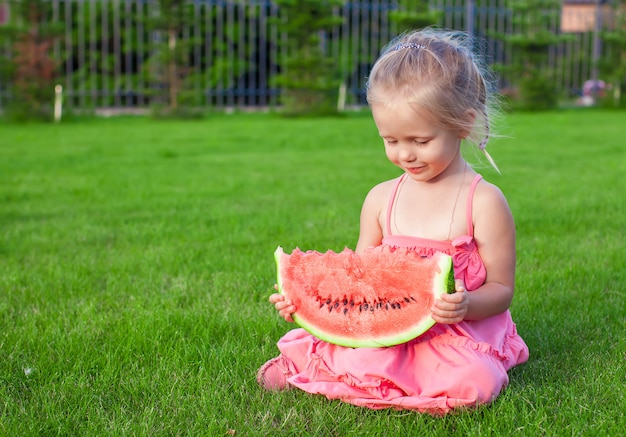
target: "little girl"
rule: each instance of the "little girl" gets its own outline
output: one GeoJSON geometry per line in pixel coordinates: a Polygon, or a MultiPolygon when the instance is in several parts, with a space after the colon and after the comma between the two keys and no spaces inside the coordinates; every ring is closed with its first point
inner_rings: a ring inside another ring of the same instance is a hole
{"type": "MultiPolygon", "coordinates": [[[[258,384],[269,390],[295,388],[369,408],[390,407],[442,414],[459,407],[471,407],[492,402],[508,383],[507,370],[528,360],[528,348],[517,332],[508,309],[514,294],[515,262],[515,227],[509,207],[500,189],[485,181],[470,167],[461,155],[460,144],[465,139],[476,144],[495,168],[493,161],[486,152],[492,96],[484,69],[466,45],[470,41],[461,33],[428,29],[402,36],[387,47],[375,64],[368,79],[367,96],[378,131],[383,140],[387,158],[404,172],[399,178],[380,183],[369,192],[362,206],[357,254],[372,246],[385,245],[411,248],[427,256],[439,251],[453,256],[457,292],[441,297],[432,308],[435,325],[423,335],[406,343],[386,348],[347,348],[327,343],[300,329],[291,330],[277,343],[281,354],[263,365],[257,375],[258,384]]],[[[269,297],[281,317],[288,321],[297,308],[277,292],[269,297]]]]}

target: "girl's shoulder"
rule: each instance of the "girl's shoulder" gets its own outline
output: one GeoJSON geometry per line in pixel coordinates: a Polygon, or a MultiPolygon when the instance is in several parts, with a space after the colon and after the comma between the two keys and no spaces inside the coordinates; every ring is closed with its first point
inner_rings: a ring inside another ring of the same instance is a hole
{"type": "Polygon", "coordinates": [[[496,185],[482,178],[476,187],[474,194],[474,203],[484,203],[488,204],[494,202],[498,203],[505,202],[506,204],[506,199],[501,189],[496,185]]]}
{"type": "Polygon", "coordinates": [[[392,192],[398,183],[401,176],[399,177],[378,183],[378,184],[371,188],[367,195],[366,199],[373,201],[388,200],[392,192]]]}
{"type": "Polygon", "coordinates": [[[399,181],[402,177],[402,174],[401,176],[381,182],[374,186],[370,191],[370,192],[375,191],[373,192],[384,191],[389,191],[393,189],[398,183],[399,181]]]}
{"type": "Polygon", "coordinates": [[[473,213],[474,221],[480,221],[481,218],[488,218],[490,222],[495,219],[496,221],[504,216],[510,216],[511,212],[506,198],[501,189],[492,183],[482,179],[475,189],[473,200],[473,213]]]}

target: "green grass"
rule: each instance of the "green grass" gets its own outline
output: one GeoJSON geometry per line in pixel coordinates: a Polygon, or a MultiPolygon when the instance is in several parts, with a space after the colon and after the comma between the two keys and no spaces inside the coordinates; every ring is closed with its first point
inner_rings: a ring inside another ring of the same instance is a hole
{"type": "Polygon", "coordinates": [[[512,314],[532,353],[529,362],[511,371],[511,384],[493,405],[440,418],[393,410],[372,411],[295,391],[273,394],[261,391],[254,380],[257,367],[277,353],[275,342],[293,326],[281,321],[267,300],[274,282],[273,251],[277,245],[322,250],[355,246],[361,202],[371,186],[398,173],[386,160],[374,126],[367,113],[339,119],[285,120],[267,115],[217,115],[202,121],[159,121],[130,118],[90,120],[60,125],[0,125],[0,435],[226,435],[231,429],[238,435],[491,435],[620,436],[625,426],[626,326],[625,322],[626,132],[625,113],[586,110],[540,114],[517,114],[506,117],[507,137],[489,146],[504,175],[499,176],[485,166],[481,172],[505,191],[515,215],[518,231],[518,280],[512,314]]]}

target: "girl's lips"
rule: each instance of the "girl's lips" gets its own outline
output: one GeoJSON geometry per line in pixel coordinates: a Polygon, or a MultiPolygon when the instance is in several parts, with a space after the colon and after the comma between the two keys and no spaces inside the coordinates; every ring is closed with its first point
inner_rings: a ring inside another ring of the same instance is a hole
{"type": "Polygon", "coordinates": [[[406,172],[407,171],[412,174],[417,174],[421,172],[422,172],[425,167],[408,167],[410,168],[406,168],[406,172]]]}

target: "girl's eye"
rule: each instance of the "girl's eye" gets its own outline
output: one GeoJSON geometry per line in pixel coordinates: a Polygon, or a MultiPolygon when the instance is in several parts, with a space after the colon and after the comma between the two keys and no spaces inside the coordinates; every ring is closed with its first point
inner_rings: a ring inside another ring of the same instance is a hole
{"type": "Polygon", "coordinates": [[[387,139],[384,140],[387,144],[392,145],[397,143],[397,140],[387,139]]]}
{"type": "Polygon", "coordinates": [[[415,140],[415,143],[419,145],[423,146],[428,144],[430,140],[415,140]]]}

